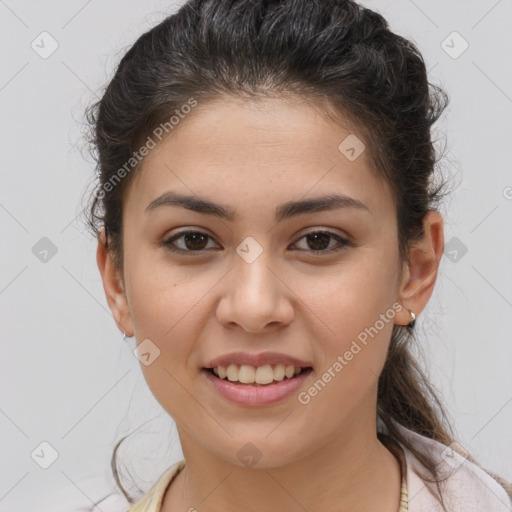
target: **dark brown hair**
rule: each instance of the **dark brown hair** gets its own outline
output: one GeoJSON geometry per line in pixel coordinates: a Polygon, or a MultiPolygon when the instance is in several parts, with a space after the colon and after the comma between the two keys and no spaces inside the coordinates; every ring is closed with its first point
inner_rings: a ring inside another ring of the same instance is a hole
{"type": "MultiPolygon", "coordinates": [[[[354,126],[369,151],[376,175],[390,187],[395,202],[401,261],[407,260],[409,243],[423,236],[422,222],[428,210],[436,210],[448,184],[437,174],[439,157],[435,150],[430,130],[448,104],[448,97],[440,87],[429,83],[423,58],[412,42],[392,32],[381,15],[350,0],[190,0],[175,13],[139,37],[120,62],[101,99],[87,109],[87,118],[91,128],[90,142],[95,152],[99,182],[91,200],[87,221],[96,237],[105,228],[107,246],[118,269],[123,270],[122,231],[122,207],[124,194],[137,170],[142,147],[179,127],[179,121],[195,104],[228,95],[244,98],[301,96],[354,126]]],[[[416,337],[412,327],[394,326],[388,357],[379,380],[378,397],[379,437],[401,443],[411,451],[428,470],[436,487],[435,493],[442,504],[441,479],[432,456],[409,443],[396,426],[396,422],[417,433],[447,445],[453,441],[452,430],[435,391],[410,352],[409,343],[416,337]]],[[[122,486],[117,472],[116,453],[123,437],[116,445],[112,459],[112,469],[118,485],[131,504],[135,501],[122,486]]]]}

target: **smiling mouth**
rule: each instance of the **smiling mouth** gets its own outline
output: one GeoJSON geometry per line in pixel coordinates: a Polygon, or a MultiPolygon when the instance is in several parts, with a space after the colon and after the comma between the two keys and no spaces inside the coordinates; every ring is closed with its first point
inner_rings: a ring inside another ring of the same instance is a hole
{"type": "Polygon", "coordinates": [[[272,365],[266,365],[257,368],[246,365],[237,365],[233,364],[226,366],[220,366],[213,368],[203,368],[203,371],[207,371],[212,375],[220,380],[228,381],[234,384],[245,386],[263,387],[278,384],[281,382],[292,380],[300,375],[312,372],[312,367],[295,367],[290,365],[286,366],[282,364],[272,365]]]}

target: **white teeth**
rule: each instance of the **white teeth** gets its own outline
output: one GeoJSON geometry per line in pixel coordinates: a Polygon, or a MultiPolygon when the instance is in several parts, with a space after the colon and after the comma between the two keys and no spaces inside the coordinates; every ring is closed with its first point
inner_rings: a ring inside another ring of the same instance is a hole
{"type": "MultiPolygon", "coordinates": [[[[256,373],[257,373],[255,368],[251,366],[243,365],[242,365],[238,371],[238,381],[244,383],[254,383],[255,381],[256,373]]],[[[259,367],[258,370],[259,372],[259,367]]]]}
{"type": "Polygon", "coordinates": [[[241,365],[231,364],[227,366],[220,366],[213,368],[213,373],[222,379],[226,378],[232,382],[240,382],[246,384],[252,384],[254,383],[263,385],[272,383],[274,381],[282,381],[285,377],[289,379],[301,373],[304,368],[296,367],[290,365],[278,364],[273,366],[269,364],[258,367],[247,365],[241,365]]]}
{"type": "MultiPolygon", "coordinates": [[[[269,365],[263,365],[265,366],[257,367],[255,377],[253,382],[260,384],[267,384],[273,382],[273,368],[269,365]]],[[[241,366],[241,371],[245,367],[241,366]]],[[[240,380],[242,383],[241,379],[240,380]]]]}
{"type": "Polygon", "coordinates": [[[233,364],[229,364],[227,368],[227,377],[229,381],[238,381],[238,367],[233,364]]]}
{"type": "Polygon", "coordinates": [[[278,381],[282,381],[284,379],[285,375],[285,365],[283,364],[277,364],[274,368],[274,380],[278,381]]]}

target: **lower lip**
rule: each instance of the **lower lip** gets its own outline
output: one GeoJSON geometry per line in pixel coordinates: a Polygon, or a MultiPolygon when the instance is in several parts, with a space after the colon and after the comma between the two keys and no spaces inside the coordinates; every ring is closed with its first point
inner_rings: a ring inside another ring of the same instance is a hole
{"type": "Polygon", "coordinates": [[[304,370],[296,377],[271,384],[258,386],[259,385],[243,384],[235,383],[225,379],[220,379],[206,369],[202,369],[201,371],[219,393],[229,401],[239,405],[250,406],[261,406],[275,403],[285,399],[297,391],[306,378],[312,373],[312,369],[304,370]]]}

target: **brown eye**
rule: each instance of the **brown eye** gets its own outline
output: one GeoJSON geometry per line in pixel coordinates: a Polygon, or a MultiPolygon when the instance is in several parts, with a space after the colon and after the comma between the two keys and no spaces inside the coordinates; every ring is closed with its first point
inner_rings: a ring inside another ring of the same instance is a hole
{"type": "Polygon", "coordinates": [[[190,253],[200,253],[206,249],[207,241],[212,238],[205,233],[198,231],[186,231],[173,236],[169,239],[163,242],[163,245],[173,252],[190,253]],[[181,239],[181,247],[177,247],[175,242],[181,239]]]}
{"type": "Polygon", "coordinates": [[[299,241],[305,239],[307,247],[304,250],[308,251],[314,254],[326,254],[338,251],[343,249],[350,243],[345,239],[336,234],[326,231],[316,231],[307,234],[300,238],[299,241]],[[335,243],[334,246],[330,245],[334,238],[335,243]]]}

